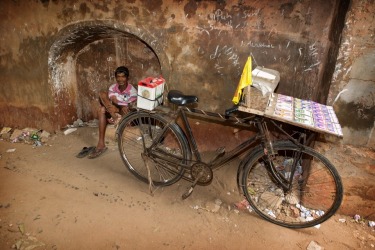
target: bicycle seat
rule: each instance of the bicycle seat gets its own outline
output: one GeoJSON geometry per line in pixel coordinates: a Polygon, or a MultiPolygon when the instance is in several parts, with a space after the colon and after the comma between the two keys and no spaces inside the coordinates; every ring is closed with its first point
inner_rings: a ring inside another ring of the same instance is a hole
{"type": "Polygon", "coordinates": [[[198,97],[196,96],[184,95],[181,91],[175,90],[170,90],[167,97],[169,101],[170,102],[179,106],[181,106],[189,104],[198,102],[198,97]]]}

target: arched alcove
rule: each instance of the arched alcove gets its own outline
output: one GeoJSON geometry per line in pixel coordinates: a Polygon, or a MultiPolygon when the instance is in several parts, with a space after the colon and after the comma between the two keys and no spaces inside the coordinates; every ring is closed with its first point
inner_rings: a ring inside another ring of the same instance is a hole
{"type": "Polygon", "coordinates": [[[168,58],[155,38],[145,30],[135,27],[131,27],[112,21],[86,21],[66,26],[57,33],[49,52],[48,64],[49,68],[49,81],[54,99],[54,108],[57,119],[57,127],[65,126],[78,118],[86,120],[96,117],[97,94],[102,89],[106,89],[114,80],[113,71],[117,66],[124,65],[128,67],[131,73],[130,77],[132,84],[136,85],[139,80],[146,76],[161,75],[168,81],[170,73],[170,66],[168,58]]]}

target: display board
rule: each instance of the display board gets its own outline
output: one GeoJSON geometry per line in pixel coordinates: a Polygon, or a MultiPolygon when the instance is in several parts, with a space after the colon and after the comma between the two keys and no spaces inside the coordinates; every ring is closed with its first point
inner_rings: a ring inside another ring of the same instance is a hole
{"type": "Polygon", "coordinates": [[[330,134],[342,137],[343,135],[341,126],[334,111],[332,106],[328,106],[308,100],[300,99],[285,95],[273,93],[263,97],[263,101],[259,101],[260,96],[258,92],[251,89],[251,94],[245,96],[246,100],[239,108],[240,111],[256,114],[301,127],[317,132],[330,134]],[[257,98],[252,98],[254,93],[257,98]],[[258,105],[262,103],[260,107],[258,105]]]}

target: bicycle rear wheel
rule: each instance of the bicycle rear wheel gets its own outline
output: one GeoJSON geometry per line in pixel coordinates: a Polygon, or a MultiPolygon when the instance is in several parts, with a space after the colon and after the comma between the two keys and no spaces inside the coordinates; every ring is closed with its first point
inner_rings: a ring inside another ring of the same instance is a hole
{"type": "Polygon", "coordinates": [[[242,180],[244,194],[252,207],[260,216],[269,221],[278,225],[290,228],[304,228],[314,226],[323,222],[330,218],[338,209],[342,201],[343,195],[343,189],[341,179],[337,171],[331,163],[324,156],[312,149],[307,147],[303,149],[288,141],[284,141],[275,143],[274,148],[275,155],[271,156],[272,162],[268,161],[268,156],[264,154],[263,148],[259,146],[250,156],[246,164],[242,180]],[[276,175],[285,182],[290,179],[292,166],[295,161],[297,163],[290,190],[283,189],[280,183],[271,173],[271,167],[275,170],[276,175]]]}
{"type": "Polygon", "coordinates": [[[132,174],[142,181],[148,183],[150,178],[155,186],[165,186],[170,185],[178,181],[182,176],[184,172],[184,168],[180,164],[186,163],[191,157],[187,140],[179,127],[175,124],[169,124],[161,115],[139,111],[128,115],[120,122],[117,133],[118,139],[118,145],[121,157],[127,168],[132,174]],[[159,142],[156,144],[154,149],[163,154],[163,159],[159,159],[155,157],[145,156],[145,148],[150,148],[155,139],[164,131],[164,133],[159,142]],[[167,126],[166,131],[162,130],[167,126]]]}

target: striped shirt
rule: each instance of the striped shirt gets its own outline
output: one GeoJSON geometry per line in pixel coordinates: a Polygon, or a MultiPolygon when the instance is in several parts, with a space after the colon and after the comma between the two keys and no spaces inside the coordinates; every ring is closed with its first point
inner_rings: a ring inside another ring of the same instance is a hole
{"type": "Polygon", "coordinates": [[[108,97],[111,99],[111,97],[115,96],[118,101],[118,105],[125,106],[127,106],[129,103],[134,102],[137,100],[137,90],[130,84],[128,84],[127,88],[123,91],[122,92],[119,88],[119,85],[116,83],[109,87],[108,97]]]}

